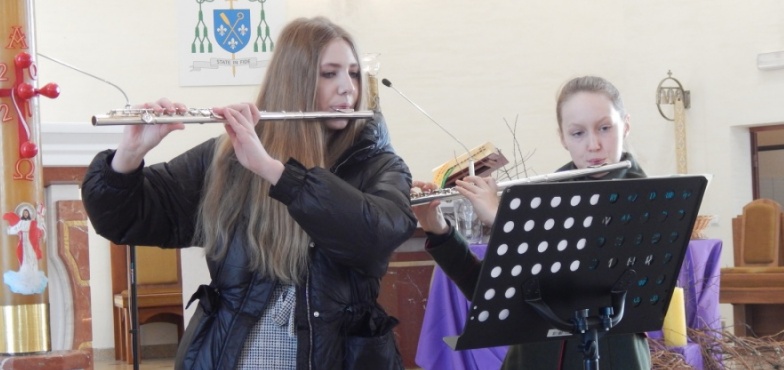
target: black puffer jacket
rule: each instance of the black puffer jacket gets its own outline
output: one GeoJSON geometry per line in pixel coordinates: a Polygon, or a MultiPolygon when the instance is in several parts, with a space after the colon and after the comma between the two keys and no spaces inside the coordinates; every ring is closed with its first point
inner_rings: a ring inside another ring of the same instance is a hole
{"type": "MultiPolygon", "coordinates": [[[[315,168],[309,169],[290,159],[279,182],[270,190],[270,196],[286,204],[291,215],[312,238],[308,276],[304,284],[297,287],[296,318],[298,345],[297,369],[403,369],[391,329],[398,321],[387,315],[377,303],[381,278],[386,271],[392,251],[410,237],[416,225],[409,199],[411,176],[403,160],[394,154],[383,119],[379,116],[368,124],[357,142],[332,169],[315,168]]],[[[199,201],[216,142],[214,138],[163,164],[158,164],[127,174],[114,173],[110,165],[114,152],[106,151],[98,154],[88,169],[82,188],[82,197],[90,220],[99,234],[119,244],[154,245],[180,248],[189,246],[192,240],[199,201]]],[[[235,367],[247,335],[263,313],[276,283],[244,268],[247,260],[242,246],[244,242],[243,232],[236,232],[230,243],[227,256],[220,262],[207,261],[212,280],[209,286],[201,286],[192,299],[199,299],[199,306],[189,325],[178,354],[178,369],[231,369],[235,367]]]]}

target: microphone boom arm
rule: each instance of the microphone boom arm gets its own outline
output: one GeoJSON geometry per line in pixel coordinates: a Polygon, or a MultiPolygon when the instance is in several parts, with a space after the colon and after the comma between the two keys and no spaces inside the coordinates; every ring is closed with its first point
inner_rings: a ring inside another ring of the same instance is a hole
{"type": "Polygon", "coordinates": [[[391,82],[387,78],[382,79],[382,84],[393,89],[395,91],[402,97],[415,107],[429,119],[457,142],[468,154],[469,160],[468,158],[469,174],[471,176],[475,176],[475,160],[469,149],[459,140],[451,133],[434,119],[428,113],[399,90],[392,86],[391,82]]]}

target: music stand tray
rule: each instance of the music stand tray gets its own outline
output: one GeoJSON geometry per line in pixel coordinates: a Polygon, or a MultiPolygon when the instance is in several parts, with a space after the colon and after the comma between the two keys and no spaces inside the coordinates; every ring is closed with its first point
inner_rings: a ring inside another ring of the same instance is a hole
{"type": "Polygon", "coordinates": [[[457,350],[566,339],[577,334],[587,341],[596,340],[596,335],[646,332],[660,329],[674,288],[708,180],[703,176],[674,176],[670,177],[518,185],[504,189],[464,331],[460,336],[445,338],[446,343],[457,350]]]}

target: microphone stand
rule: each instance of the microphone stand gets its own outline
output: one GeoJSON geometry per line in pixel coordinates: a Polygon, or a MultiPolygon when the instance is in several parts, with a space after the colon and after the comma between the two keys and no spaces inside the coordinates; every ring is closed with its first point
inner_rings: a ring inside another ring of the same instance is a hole
{"type": "Polygon", "coordinates": [[[133,369],[138,370],[139,368],[140,357],[139,348],[139,333],[137,301],[136,265],[136,245],[129,245],[129,295],[128,293],[131,328],[129,329],[131,335],[132,347],[133,369]]]}
{"type": "Polygon", "coordinates": [[[475,176],[475,161],[473,156],[470,150],[459,140],[451,133],[428,114],[428,113],[399,90],[392,86],[391,82],[387,78],[382,79],[382,84],[393,89],[396,92],[402,97],[415,107],[435,124],[451,137],[461,146],[462,146],[468,156],[468,170],[470,176],[475,176]]]}
{"type": "MultiPolygon", "coordinates": [[[[136,256],[135,245],[129,245],[128,261],[129,267],[129,290],[128,295],[131,327],[129,331],[131,335],[132,343],[133,370],[138,370],[140,357],[138,345],[139,338],[138,313],[137,305],[136,276],[136,256]]],[[[102,78],[87,72],[81,69],[59,60],[40,53],[35,53],[39,56],[100,81],[117,89],[122,94],[125,99],[125,108],[130,109],[131,105],[128,97],[124,90],[117,85],[102,78]]]]}

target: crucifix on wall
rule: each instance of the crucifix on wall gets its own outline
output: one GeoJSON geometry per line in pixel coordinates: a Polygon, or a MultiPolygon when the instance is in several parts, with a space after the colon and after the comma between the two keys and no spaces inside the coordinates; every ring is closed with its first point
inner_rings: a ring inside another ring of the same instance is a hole
{"type": "Polygon", "coordinates": [[[677,174],[683,174],[687,173],[687,157],[686,138],[685,115],[685,109],[690,108],[690,91],[684,89],[680,82],[676,79],[672,77],[671,71],[668,71],[668,77],[664,78],[658,85],[656,93],[656,101],[657,107],[661,115],[666,119],[675,123],[675,146],[677,169],[677,174]],[[662,108],[662,105],[673,105],[672,113],[671,117],[666,114],[662,108]],[[677,85],[675,86],[664,86],[669,81],[677,85]]]}

